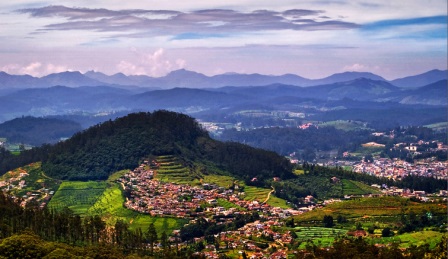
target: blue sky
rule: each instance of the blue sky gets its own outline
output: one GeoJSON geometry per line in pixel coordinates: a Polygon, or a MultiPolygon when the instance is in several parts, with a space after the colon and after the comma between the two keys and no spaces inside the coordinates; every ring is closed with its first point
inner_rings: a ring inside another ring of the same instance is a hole
{"type": "Polygon", "coordinates": [[[93,70],[111,74],[122,72],[126,74],[144,74],[158,77],[177,69],[183,68],[211,75],[230,72],[244,73],[281,74],[291,73],[310,78],[319,78],[343,71],[369,71],[391,79],[422,73],[432,69],[447,69],[447,0],[408,0],[404,1],[368,0],[353,1],[345,0],[298,1],[292,0],[239,0],[216,1],[208,0],[176,1],[172,0],[158,1],[87,0],[69,1],[45,1],[19,0],[8,3],[0,3],[0,70],[14,74],[27,74],[38,76],[70,70],[88,71],[93,70]]]}

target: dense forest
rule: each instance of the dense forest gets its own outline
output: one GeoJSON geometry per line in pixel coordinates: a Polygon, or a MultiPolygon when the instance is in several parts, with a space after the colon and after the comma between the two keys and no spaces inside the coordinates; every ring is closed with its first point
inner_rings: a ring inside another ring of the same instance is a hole
{"type": "Polygon", "coordinates": [[[0,124],[0,138],[6,138],[9,143],[17,143],[28,144],[34,146],[39,146],[46,143],[55,143],[59,141],[63,138],[68,138],[77,132],[82,130],[80,124],[72,121],[53,118],[20,117],[0,124]]]}
{"type": "Polygon", "coordinates": [[[216,167],[246,180],[257,176],[262,184],[264,179],[270,179],[275,176],[287,179],[293,177],[291,165],[288,160],[273,152],[258,149],[237,143],[224,143],[211,139],[206,131],[202,129],[194,119],[186,115],[165,111],[157,111],[153,113],[135,113],[115,120],[102,123],[76,134],[70,139],[52,146],[46,145],[32,150],[26,151],[16,157],[9,154],[5,151],[0,151],[0,172],[4,173],[9,170],[37,161],[42,161],[42,167],[46,174],[56,179],[85,180],[104,180],[112,173],[119,170],[137,167],[143,158],[152,155],[175,155],[181,157],[186,161],[199,162],[212,165],[210,170],[216,167]]]}

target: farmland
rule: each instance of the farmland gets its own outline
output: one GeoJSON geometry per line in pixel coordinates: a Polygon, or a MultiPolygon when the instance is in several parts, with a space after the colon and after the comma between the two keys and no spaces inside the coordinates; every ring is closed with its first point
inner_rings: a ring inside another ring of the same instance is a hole
{"type": "Polygon", "coordinates": [[[404,198],[396,197],[379,197],[377,198],[360,198],[327,205],[326,207],[314,210],[295,217],[295,222],[299,222],[299,224],[309,224],[313,222],[321,222],[325,214],[326,215],[331,215],[334,219],[339,215],[346,217],[350,221],[367,223],[371,222],[389,224],[392,222],[397,222],[402,214],[407,214],[411,211],[417,214],[420,214],[426,211],[432,211],[436,215],[446,215],[446,204],[417,203],[404,198]]]}
{"type": "Polygon", "coordinates": [[[129,228],[134,230],[138,228],[145,230],[150,223],[154,223],[158,233],[165,231],[170,234],[174,229],[178,229],[186,223],[185,220],[166,217],[153,217],[130,210],[123,207],[124,199],[122,192],[118,184],[113,181],[119,177],[128,170],[124,170],[111,175],[107,181],[93,182],[81,182],[71,181],[63,182],[58,190],[50,202],[48,206],[55,209],[59,210],[65,207],[70,208],[73,212],[82,216],[91,216],[98,215],[102,217],[108,225],[114,225],[118,219],[129,224],[129,228]]]}
{"type": "Polygon", "coordinates": [[[57,191],[54,196],[48,204],[49,208],[55,209],[59,210],[66,207],[70,208],[74,212],[78,214],[85,214],[90,207],[95,204],[98,199],[106,189],[106,182],[97,182],[93,181],[85,182],[67,181],[62,183],[57,191]]]}
{"type": "Polygon", "coordinates": [[[379,193],[381,192],[377,189],[369,186],[360,182],[349,180],[344,179],[342,180],[343,194],[346,195],[360,195],[369,194],[373,193],[374,194],[379,193]]]}
{"type": "Polygon", "coordinates": [[[180,184],[190,184],[194,182],[198,183],[199,178],[200,180],[200,175],[194,172],[188,168],[182,165],[181,161],[178,161],[176,157],[172,156],[159,156],[156,160],[159,165],[157,169],[157,173],[154,178],[164,182],[172,182],[180,184]]]}
{"type": "Polygon", "coordinates": [[[304,242],[311,240],[315,244],[320,246],[327,247],[332,245],[336,237],[344,236],[347,232],[347,230],[319,227],[296,227],[294,230],[297,236],[297,240],[302,243],[300,247],[305,248],[306,243],[304,242]]]}

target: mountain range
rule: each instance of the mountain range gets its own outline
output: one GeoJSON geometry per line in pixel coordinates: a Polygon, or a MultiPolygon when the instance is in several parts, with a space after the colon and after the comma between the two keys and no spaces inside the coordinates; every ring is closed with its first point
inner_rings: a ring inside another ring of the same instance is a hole
{"type": "Polygon", "coordinates": [[[110,76],[100,72],[89,71],[83,74],[77,71],[56,73],[41,77],[33,77],[29,75],[12,75],[4,72],[0,72],[0,91],[6,91],[7,89],[40,88],[49,87],[59,85],[70,87],[91,86],[111,86],[130,89],[135,89],[136,87],[165,89],[178,87],[183,88],[216,88],[228,86],[263,86],[273,84],[279,84],[292,85],[306,87],[344,82],[362,78],[380,81],[388,82],[396,86],[404,88],[415,88],[427,85],[447,78],[447,70],[432,70],[425,73],[388,81],[382,77],[369,72],[349,72],[339,73],[320,79],[309,79],[293,74],[287,74],[278,76],[257,74],[245,74],[229,73],[212,76],[207,76],[203,74],[183,69],[173,71],[162,77],[151,77],[143,75],[132,75],[128,76],[122,73],[118,73],[110,76]]]}

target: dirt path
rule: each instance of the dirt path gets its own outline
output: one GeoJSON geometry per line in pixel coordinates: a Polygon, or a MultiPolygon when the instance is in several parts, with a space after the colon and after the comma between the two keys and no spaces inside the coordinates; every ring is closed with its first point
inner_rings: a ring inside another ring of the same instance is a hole
{"type": "Polygon", "coordinates": [[[269,192],[267,197],[264,201],[263,203],[267,203],[267,202],[269,199],[271,195],[275,190],[271,185],[272,190],[269,192]]]}

